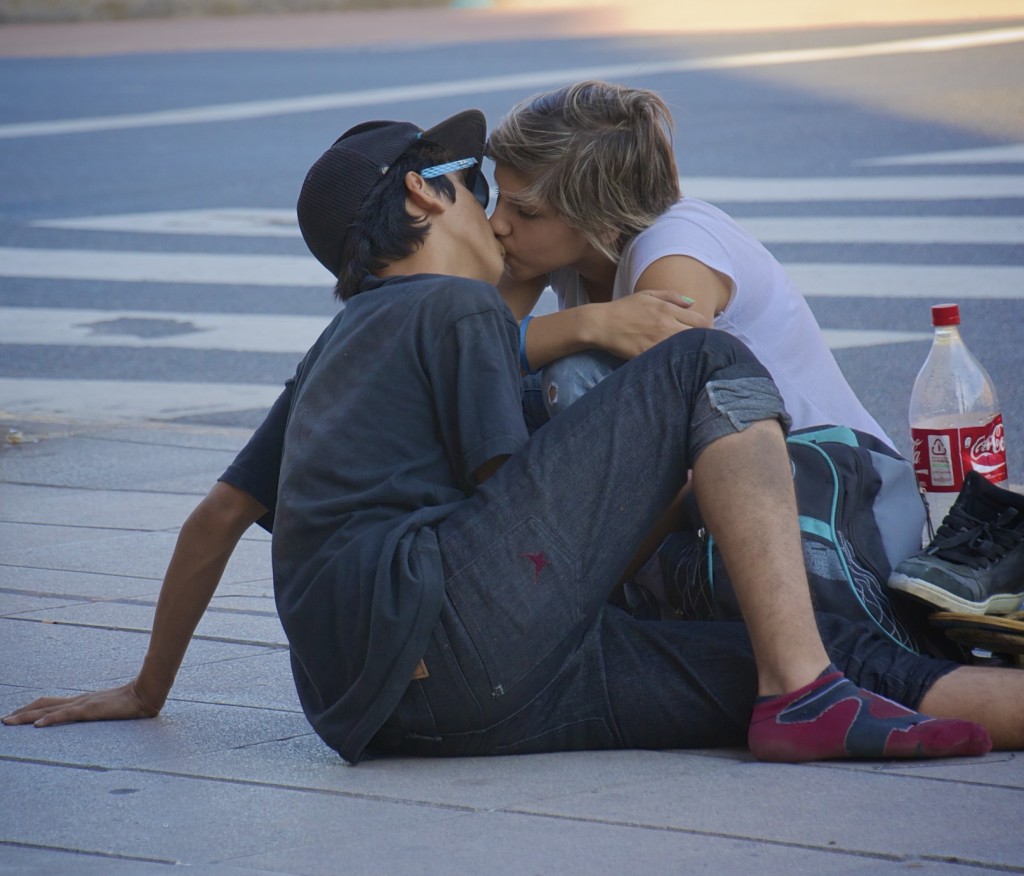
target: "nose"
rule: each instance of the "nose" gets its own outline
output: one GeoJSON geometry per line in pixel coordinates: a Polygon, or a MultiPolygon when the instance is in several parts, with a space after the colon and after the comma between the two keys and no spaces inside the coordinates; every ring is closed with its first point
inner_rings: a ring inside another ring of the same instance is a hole
{"type": "Polygon", "coordinates": [[[494,209],[489,219],[492,230],[496,237],[500,237],[507,236],[511,230],[510,226],[505,216],[505,212],[499,196],[495,204],[494,209]]]}

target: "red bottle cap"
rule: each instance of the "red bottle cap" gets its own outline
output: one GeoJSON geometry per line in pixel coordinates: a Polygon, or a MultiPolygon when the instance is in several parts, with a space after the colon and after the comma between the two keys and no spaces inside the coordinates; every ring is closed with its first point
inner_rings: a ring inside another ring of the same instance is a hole
{"type": "Polygon", "coordinates": [[[956,304],[943,304],[933,306],[931,310],[933,326],[938,326],[959,325],[960,321],[959,306],[956,304]]]}

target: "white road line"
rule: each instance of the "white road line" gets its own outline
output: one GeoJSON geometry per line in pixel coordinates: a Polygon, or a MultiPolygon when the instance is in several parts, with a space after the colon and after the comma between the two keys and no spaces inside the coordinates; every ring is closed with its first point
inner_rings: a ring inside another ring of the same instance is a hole
{"type": "Polygon", "coordinates": [[[685,194],[719,204],[734,202],[775,202],[782,203],[832,201],[924,201],[972,199],[981,200],[1024,197],[1024,174],[1018,175],[961,175],[844,177],[798,178],[718,178],[714,177],[682,178],[681,184],[685,194]]]}
{"type": "Polygon", "coordinates": [[[837,350],[899,343],[922,342],[931,342],[933,338],[933,332],[917,332],[870,330],[845,330],[823,329],[822,332],[830,349],[837,350]]]}
{"type": "Polygon", "coordinates": [[[763,243],[834,243],[941,244],[1007,244],[1024,246],[1024,217],[939,217],[927,216],[887,217],[871,216],[864,217],[817,216],[813,217],[745,217],[738,221],[763,243]]]}
{"type": "Polygon", "coordinates": [[[741,54],[663,62],[636,63],[539,71],[525,74],[485,77],[275,100],[258,101],[113,116],[9,124],[0,126],[0,139],[78,133],[168,125],[219,122],[403,102],[415,102],[438,98],[509,91],[520,93],[587,79],[619,80],[634,77],[719,69],[733,69],[855,59],[913,53],[943,52],[1024,41],[1024,26],[988,30],[856,45],[741,54]]]}
{"type": "Polygon", "coordinates": [[[132,282],[163,282],[170,283],[332,288],[333,278],[312,256],[274,256],[250,254],[238,255],[47,249],[28,249],[0,247],[0,277],[17,277],[62,280],[82,280],[132,282]]]}
{"type": "Polygon", "coordinates": [[[120,380],[116,381],[0,378],[0,416],[9,419],[18,415],[41,414],[69,417],[77,421],[164,419],[257,409],[267,410],[281,391],[282,386],[220,383],[182,383],[120,380]]]}
{"type": "Polygon", "coordinates": [[[72,345],[79,346],[164,348],[271,353],[293,353],[301,355],[309,348],[329,321],[328,317],[307,317],[276,314],[270,315],[184,313],[17,307],[0,307],[0,344],[72,345]]]}
{"type": "MultiPolygon", "coordinates": [[[[995,243],[1024,245],[1024,217],[929,216],[925,217],[853,217],[828,215],[812,217],[758,217],[740,218],[741,223],[763,242],[995,243]]],[[[230,209],[160,212],[71,218],[37,221],[33,226],[73,230],[201,235],[205,236],[300,237],[294,211],[284,210],[234,208],[230,209]]]]}
{"type": "Polygon", "coordinates": [[[943,151],[893,156],[878,157],[873,159],[866,159],[855,162],[860,166],[902,166],[1013,163],[1024,163],[1024,144],[1009,145],[959,150],[943,151]]]}
{"type": "Polygon", "coordinates": [[[34,227],[78,230],[219,236],[300,237],[295,209],[229,208],[216,208],[178,211],[155,211],[144,213],[101,215],[42,220],[30,223],[34,227]]]}
{"type": "Polygon", "coordinates": [[[886,265],[881,264],[853,265],[829,263],[786,263],[786,269],[806,298],[837,297],[931,300],[935,303],[966,300],[1024,300],[1024,267],[1008,266],[886,265]]]}

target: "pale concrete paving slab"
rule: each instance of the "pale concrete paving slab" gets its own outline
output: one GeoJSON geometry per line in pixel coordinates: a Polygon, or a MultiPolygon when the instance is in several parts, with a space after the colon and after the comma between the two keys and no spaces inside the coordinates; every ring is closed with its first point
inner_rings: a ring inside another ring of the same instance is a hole
{"type": "Polygon", "coordinates": [[[956,858],[983,866],[1019,868],[1022,864],[1019,819],[1020,789],[904,776],[886,772],[836,771],[826,764],[798,766],[757,763],[745,757],[713,773],[696,772],[687,782],[674,778],[610,790],[605,794],[562,798],[528,810],[539,814],[612,821],[628,811],[631,819],[645,824],[826,848],[837,847],[867,855],[910,856],[936,860],[956,858]],[[672,799],[700,801],[697,807],[665,806],[672,799]],[[741,801],[761,801],[761,805],[737,805],[741,801]]]}
{"type": "MultiPolygon", "coordinates": [[[[258,746],[269,740],[284,740],[313,736],[301,712],[290,710],[205,703],[176,702],[167,714],[151,720],[116,723],[93,722],[46,728],[4,728],[4,755],[0,763],[21,762],[53,765],[58,771],[91,770],[163,771],[164,763],[174,763],[181,759],[258,746]]],[[[335,768],[345,769],[340,759],[334,757],[335,768]]],[[[191,774],[182,771],[172,771],[186,777],[191,774]]],[[[54,689],[53,694],[71,693],[54,689]]]]}
{"type": "Polygon", "coordinates": [[[79,600],[72,597],[40,597],[30,593],[0,590],[0,617],[12,617],[20,615],[30,615],[36,612],[60,609],[72,605],[81,604],[79,600]]]}
{"type": "MultiPolygon", "coordinates": [[[[153,602],[103,601],[65,605],[50,606],[17,613],[18,619],[24,621],[37,621],[49,624],[148,633],[152,628],[154,609],[153,602]]],[[[255,611],[217,607],[206,612],[197,630],[197,636],[209,639],[283,648],[288,644],[272,603],[263,610],[255,611]]],[[[0,595],[0,606],[5,601],[0,595]]]]}
{"type": "MultiPolygon", "coordinates": [[[[59,687],[78,691],[109,687],[125,683],[136,674],[146,652],[148,635],[140,632],[69,627],[7,618],[0,621],[0,683],[38,688],[59,687]]],[[[279,665],[288,658],[282,648],[226,642],[211,642],[197,637],[191,644],[183,662],[181,690],[175,689],[175,696],[184,695],[197,667],[216,663],[223,677],[221,684],[238,690],[233,699],[224,696],[223,701],[260,704],[280,698],[283,703],[294,705],[294,696],[286,670],[279,665]],[[259,658],[277,653],[277,660],[253,660],[238,667],[235,662],[244,658],[259,658]],[[272,696],[261,690],[265,676],[271,678],[272,696]]]]}
{"type": "Polygon", "coordinates": [[[39,569],[14,566],[0,565],[0,605],[5,604],[6,597],[24,592],[39,597],[50,597],[62,601],[79,601],[95,599],[148,598],[155,600],[159,590],[160,581],[154,578],[148,579],[129,576],[70,571],[63,569],[39,569]]]}
{"type": "Polygon", "coordinates": [[[196,504],[198,497],[194,494],[161,493],[155,498],[153,494],[124,490],[84,490],[45,485],[6,483],[0,486],[0,521],[71,526],[86,525],[103,529],[160,530],[172,527],[177,528],[196,504]]]}
{"type": "Polygon", "coordinates": [[[25,802],[5,815],[5,834],[17,843],[121,855],[180,864],[220,862],[304,845],[317,835],[342,836],[375,835],[383,839],[389,832],[465,816],[461,812],[388,802],[347,799],[339,796],[231,782],[201,780],[133,770],[57,769],[47,764],[12,762],[3,765],[5,794],[25,802]],[[47,800],[61,800],[61,806],[47,805],[47,800]]]}
{"type": "MultiPolygon", "coordinates": [[[[410,829],[401,825],[390,828],[387,835],[388,860],[381,860],[381,837],[355,837],[344,845],[344,865],[361,874],[417,873],[421,876],[480,873],[496,876],[557,873],[640,874],[671,872],[757,874],[761,876],[804,876],[907,873],[906,865],[878,856],[864,856],[839,850],[799,848],[782,844],[763,844],[722,836],[658,829],[632,823],[611,823],[556,819],[540,819],[513,813],[487,812],[410,829]]],[[[332,876],[338,872],[325,841],[317,840],[289,849],[234,861],[273,868],[288,867],[290,872],[312,876],[332,876]]],[[[913,869],[913,873],[944,874],[962,872],[962,868],[946,869],[941,865],[935,869],[913,869]]]]}
{"type": "Polygon", "coordinates": [[[695,773],[712,775],[719,769],[728,768],[737,751],[724,757],[706,751],[704,756],[664,752],[636,751],[558,753],[514,758],[403,759],[391,758],[369,760],[354,768],[337,769],[338,757],[315,737],[296,737],[209,755],[201,754],[162,764],[168,772],[214,778],[264,782],[383,800],[399,799],[424,805],[467,808],[484,811],[517,811],[554,804],[560,799],[643,785],[668,778],[684,781],[695,773]]]}
{"type": "Polygon", "coordinates": [[[169,430],[156,424],[150,429],[134,429],[122,434],[114,424],[102,428],[92,425],[85,434],[44,430],[42,435],[33,434],[33,422],[26,418],[12,420],[0,414],[0,432],[13,428],[26,431],[31,439],[15,445],[0,444],[0,485],[14,484],[141,492],[184,493],[200,497],[208,491],[214,480],[226,467],[251,434],[251,430],[238,429],[219,431],[197,428],[193,431],[183,428],[169,430]],[[190,436],[193,444],[189,445],[183,436],[190,436]],[[72,445],[75,453],[67,452],[72,445]]]}
{"type": "MultiPolygon", "coordinates": [[[[68,876],[167,876],[168,867],[167,863],[100,855],[93,855],[49,849],[11,846],[5,849],[1,872],[10,876],[38,876],[45,873],[64,874],[68,876]]],[[[212,865],[192,865],[189,869],[189,876],[209,876],[214,873],[218,876],[274,876],[273,871],[262,869],[258,870],[248,867],[235,867],[228,864],[212,865]]]]}
{"type": "Polygon", "coordinates": [[[943,782],[971,782],[980,783],[993,787],[1024,789],[1024,759],[1011,752],[996,752],[982,759],[961,759],[918,761],[831,763],[829,767],[836,770],[850,770],[875,773],[882,772],[900,776],[909,776],[943,782]]]}
{"type": "MultiPolygon", "coordinates": [[[[145,603],[153,609],[159,589],[156,579],[134,578],[122,575],[97,575],[60,569],[29,569],[23,566],[0,566],[0,616],[88,602],[124,599],[145,603]]],[[[276,616],[273,604],[273,586],[267,569],[266,577],[251,578],[244,570],[247,565],[244,561],[231,567],[210,603],[212,611],[257,612],[276,616]]],[[[270,546],[265,540],[246,540],[239,550],[252,554],[254,570],[262,573],[269,564],[270,546]]]]}
{"type": "MultiPolygon", "coordinates": [[[[80,528],[70,531],[66,528],[36,525],[0,524],[0,535],[6,534],[7,540],[0,543],[0,564],[41,569],[62,569],[67,571],[129,576],[139,578],[161,579],[171,556],[177,536],[176,532],[129,532],[80,528]]],[[[263,540],[243,540],[233,556],[226,573],[228,582],[267,579],[269,572],[269,547],[263,540]]]]}

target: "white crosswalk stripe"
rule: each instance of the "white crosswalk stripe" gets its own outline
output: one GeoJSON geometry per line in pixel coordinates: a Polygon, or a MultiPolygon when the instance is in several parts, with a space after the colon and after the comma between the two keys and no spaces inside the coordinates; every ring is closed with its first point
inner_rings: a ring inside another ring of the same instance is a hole
{"type": "Polygon", "coordinates": [[[939,216],[909,217],[814,216],[810,217],[754,217],[741,219],[741,223],[756,237],[767,245],[779,243],[924,244],[1001,244],[1020,245],[1024,240],[1024,217],[952,217],[939,216]]]}
{"type": "MultiPolygon", "coordinates": [[[[768,215],[743,217],[740,221],[767,245],[849,244],[853,245],[1024,246],[1024,217],[1012,215],[976,216],[936,215],[934,206],[923,216],[906,215],[906,207],[886,213],[886,204],[1024,198],[1024,174],[958,174],[951,175],[803,178],[702,178],[683,180],[686,193],[720,204],[818,204],[815,216],[768,215]],[[841,207],[843,203],[876,203],[869,217],[841,207]]],[[[19,347],[142,349],[294,355],[296,362],[328,321],[326,316],[10,306],[0,307],[0,343],[7,356],[16,356],[19,347]]],[[[123,235],[116,250],[43,247],[0,247],[0,278],[132,284],[180,284],[261,289],[320,288],[328,300],[333,279],[309,254],[285,255],[190,252],[187,245],[172,251],[145,251],[125,248],[123,235]]],[[[80,419],[163,419],[266,408],[278,394],[279,385],[154,380],[144,373],[136,380],[0,377],[0,415],[42,414],[80,419]]],[[[976,265],[876,263],[786,262],[787,269],[808,298],[958,300],[1024,298],[1024,258],[1013,264],[976,265]]],[[[163,237],[168,244],[178,235],[200,236],[208,241],[224,238],[299,239],[293,210],[228,208],[60,218],[33,223],[34,228],[163,237]]],[[[1022,161],[1024,145],[878,158],[860,163],[879,167],[977,164],[1022,161]]],[[[929,331],[825,330],[828,345],[836,349],[925,341],[929,331]]],[[[541,313],[554,308],[553,296],[548,291],[537,308],[541,313]]]]}
{"type": "MultiPolygon", "coordinates": [[[[763,243],[801,242],[878,243],[1015,244],[1024,243],[1024,217],[997,217],[903,216],[895,217],[830,215],[807,217],[753,217],[740,220],[763,243]]],[[[293,211],[245,209],[229,209],[86,217],[35,222],[35,226],[73,230],[203,235],[218,235],[298,238],[300,234],[293,211]]]]}
{"type": "Polygon", "coordinates": [[[144,252],[0,247],[0,276],[60,280],[84,280],[143,283],[152,282],[224,285],[321,287],[327,289],[332,283],[331,275],[310,256],[272,256],[256,254],[235,255],[177,252],[144,252]]]}

